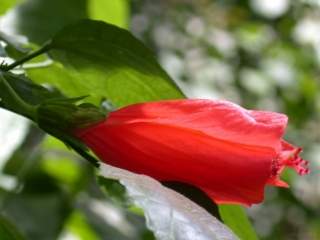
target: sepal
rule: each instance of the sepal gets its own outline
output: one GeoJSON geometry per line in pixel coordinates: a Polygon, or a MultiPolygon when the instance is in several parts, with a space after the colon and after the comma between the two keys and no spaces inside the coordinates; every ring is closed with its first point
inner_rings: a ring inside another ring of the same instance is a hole
{"type": "Polygon", "coordinates": [[[104,120],[107,113],[101,109],[92,104],[88,103],[76,104],[86,97],[79,97],[77,98],[72,98],[50,99],[40,104],[37,108],[37,122],[40,127],[49,132],[52,129],[57,129],[69,132],[75,129],[84,128],[88,126],[92,125],[104,120]]]}

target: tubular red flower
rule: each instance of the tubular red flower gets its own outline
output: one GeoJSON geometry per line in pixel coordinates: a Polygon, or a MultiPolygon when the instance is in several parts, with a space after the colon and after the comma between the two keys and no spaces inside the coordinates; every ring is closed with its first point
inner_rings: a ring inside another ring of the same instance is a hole
{"type": "Polygon", "coordinates": [[[77,129],[74,133],[106,163],[138,173],[148,175],[162,181],[178,181],[195,185],[204,191],[217,203],[231,203],[249,205],[262,202],[264,194],[264,188],[266,184],[285,187],[286,183],[280,180],[279,176],[286,166],[294,168],[301,175],[308,173],[307,162],[301,159],[298,155],[301,149],[291,145],[282,139],[287,122],[287,116],[279,113],[262,111],[247,110],[235,104],[225,101],[195,100],[169,100],[131,105],[111,113],[106,120],[98,124],[82,129],[77,129]]]}

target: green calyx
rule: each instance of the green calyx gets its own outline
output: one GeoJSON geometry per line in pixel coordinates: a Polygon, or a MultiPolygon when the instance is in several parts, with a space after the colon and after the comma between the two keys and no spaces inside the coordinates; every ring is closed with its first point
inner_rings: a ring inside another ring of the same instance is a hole
{"type": "Polygon", "coordinates": [[[104,120],[107,112],[89,103],[78,103],[86,97],[70,98],[65,98],[61,93],[52,92],[45,88],[35,84],[20,76],[14,75],[0,70],[0,106],[28,118],[38,124],[41,128],[50,133],[63,135],[63,133],[70,133],[75,129],[84,128],[104,120]],[[30,98],[25,97],[31,94],[30,98]]]}
{"type": "Polygon", "coordinates": [[[74,129],[84,128],[100,122],[104,120],[109,109],[103,110],[89,103],[78,103],[85,98],[83,97],[69,99],[65,97],[56,89],[49,89],[34,83],[23,75],[14,74],[8,71],[21,63],[42,52],[43,51],[39,51],[26,57],[19,61],[7,66],[0,64],[0,107],[16,113],[29,119],[36,123],[43,130],[64,142],[67,146],[73,149],[92,164],[96,167],[100,166],[98,160],[89,153],[87,148],[84,143],[79,140],[74,134],[74,129]]]}
{"type": "Polygon", "coordinates": [[[32,120],[35,120],[36,114],[36,108],[35,106],[28,103],[22,99],[9,82],[8,79],[11,75],[7,73],[0,71],[0,107],[6,108],[7,109],[11,111],[26,117],[32,120]]]}
{"type": "Polygon", "coordinates": [[[93,125],[102,121],[106,118],[106,113],[97,107],[92,104],[87,103],[79,104],[76,103],[85,97],[78,97],[80,98],[66,99],[51,99],[40,104],[37,108],[37,122],[40,127],[49,132],[53,130],[57,130],[70,132],[76,129],[83,128],[93,125]]]}
{"type": "Polygon", "coordinates": [[[77,129],[88,127],[92,125],[96,124],[102,121],[106,118],[106,113],[97,107],[92,104],[87,103],[79,104],[76,103],[85,97],[80,97],[78,98],[70,99],[66,98],[56,99],[51,99],[44,102],[37,106],[37,117],[36,121],[40,128],[64,142],[68,146],[72,148],[92,164],[96,167],[99,167],[99,164],[96,158],[89,154],[86,146],[73,135],[73,131],[77,129]]]}

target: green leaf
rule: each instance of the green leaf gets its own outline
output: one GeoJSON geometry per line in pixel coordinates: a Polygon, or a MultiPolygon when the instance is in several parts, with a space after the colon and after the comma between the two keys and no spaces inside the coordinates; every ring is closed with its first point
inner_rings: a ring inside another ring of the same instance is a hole
{"type": "Polygon", "coordinates": [[[0,15],[4,14],[10,7],[14,6],[15,3],[16,5],[17,0],[1,0],[0,11],[0,15]]]}
{"type": "Polygon", "coordinates": [[[61,184],[65,185],[65,187],[70,189],[71,192],[76,193],[84,189],[92,177],[92,171],[91,166],[81,159],[76,153],[70,152],[70,148],[69,150],[64,143],[55,138],[51,136],[47,136],[42,143],[41,148],[43,152],[43,160],[41,163],[41,167],[46,173],[57,181],[61,184]]]}
{"type": "Polygon", "coordinates": [[[30,69],[28,71],[29,76],[38,83],[49,83],[58,88],[68,97],[75,97],[90,94],[89,100],[97,104],[104,99],[109,99],[118,107],[134,103],[164,99],[175,99],[184,97],[182,93],[164,70],[159,65],[153,53],[147,48],[128,31],[100,21],[85,20],[65,28],[54,37],[50,45],[52,57],[61,62],[46,68],[30,69]]]}
{"type": "MultiPolygon", "coordinates": [[[[49,101],[53,98],[57,101],[63,99],[66,101],[74,101],[74,99],[65,100],[65,99],[59,92],[52,90],[52,91],[31,82],[26,77],[0,71],[0,99],[1,97],[0,106],[1,107],[19,114],[36,121],[40,127],[48,133],[58,138],[96,166],[98,166],[97,160],[89,154],[87,153],[87,149],[84,144],[77,139],[71,136],[66,132],[58,128],[59,125],[46,125],[47,122],[43,120],[44,114],[45,111],[40,111],[40,110],[44,103],[49,101]]],[[[90,111],[88,106],[83,107],[86,111],[90,111]]],[[[102,112],[99,116],[103,116],[102,112]]],[[[83,117],[80,113],[80,117],[83,117]]]]}
{"type": "Polygon", "coordinates": [[[8,220],[2,216],[0,214],[0,239],[3,240],[21,240],[25,239],[23,237],[16,227],[8,220]]]}
{"type": "Polygon", "coordinates": [[[119,181],[113,179],[109,179],[102,177],[98,176],[98,182],[106,196],[112,200],[116,204],[125,205],[129,205],[127,199],[128,197],[126,193],[125,187],[119,183],[119,181]]]}
{"type": "Polygon", "coordinates": [[[86,10],[86,0],[45,0],[47,1],[39,0],[26,0],[11,10],[11,13],[4,16],[3,23],[7,29],[13,30],[19,34],[26,36],[30,41],[39,44],[41,44],[47,40],[56,32],[66,25],[87,17],[86,10]]]}
{"type": "Polygon", "coordinates": [[[21,178],[23,174],[21,172],[25,172],[24,166],[30,166],[34,163],[35,159],[33,156],[34,152],[38,147],[44,136],[43,132],[34,126],[27,128],[29,124],[25,119],[25,127],[23,135],[19,142],[19,145],[11,155],[10,159],[5,164],[3,169],[3,173],[21,178]]]}
{"type": "Polygon", "coordinates": [[[225,224],[230,227],[239,238],[243,240],[258,240],[258,237],[255,232],[243,208],[239,206],[231,205],[220,205],[218,206],[220,215],[225,224]]]}
{"type": "Polygon", "coordinates": [[[10,197],[7,202],[4,212],[21,230],[29,240],[39,239],[44,240],[56,239],[60,233],[64,223],[68,216],[71,210],[70,203],[67,198],[63,193],[54,191],[46,193],[47,181],[42,183],[36,183],[33,188],[39,188],[37,192],[33,193],[15,195],[10,197]]]}
{"type": "Polygon", "coordinates": [[[50,98],[62,97],[59,93],[55,91],[51,91],[41,86],[39,86],[31,82],[26,78],[22,76],[12,74],[10,73],[0,71],[0,107],[1,107],[16,113],[33,120],[37,120],[36,111],[36,105],[50,98]]]}
{"type": "MultiPolygon", "coordinates": [[[[127,27],[129,4],[127,0],[118,0],[114,1],[104,0],[26,0],[21,3],[11,10],[10,14],[5,15],[2,21],[3,25],[10,31],[10,33],[14,32],[27,37],[32,43],[42,44],[54,35],[58,31],[67,25],[75,22],[81,19],[90,18],[101,20],[123,27],[127,27]]],[[[18,0],[1,0],[0,14],[5,12],[10,7],[18,0]]]]}
{"type": "MultiPolygon", "coordinates": [[[[22,39],[21,36],[9,35],[1,31],[0,32],[0,41],[2,41],[6,43],[7,44],[3,49],[4,54],[2,54],[2,55],[6,57],[10,57],[16,59],[16,58],[20,58],[27,54],[30,49],[29,49],[23,45],[25,45],[25,41],[23,37],[22,39]]],[[[1,52],[0,51],[0,55],[1,57],[1,52]]],[[[1,51],[1,47],[0,45],[0,49],[1,51]]]]}
{"type": "Polygon", "coordinates": [[[89,17],[94,20],[102,20],[106,22],[111,23],[118,26],[123,28],[127,28],[128,27],[129,15],[129,1],[127,0],[105,1],[107,0],[89,0],[88,3],[88,7],[89,17]]]}
{"type": "MultiPolygon", "coordinates": [[[[6,57],[7,55],[5,50],[3,46],[0,44],[0,57],[6,57]]],[[[0,38],[0,40],[1,40],[1,39],[0,38]]]]}
{"type": "MultiPolygon", "coordinates": [[[[0,70],[2,77],[4,77],[10,85],[15,91],[19,96],[22,99],[28,103],[33,105],[37,105],[48,99],[53,98],[60,98],[63,96],[55,89],[48,89],[39,85],[35,84],[29,79],[23,75],[18,75],[7,72],[1,72],[1,70],[0,70]]],[[[1,97],[1,92],[4,90],[0,89],[0,95],[1,97]]],[[[0,105],[1,107],[1,102],[0,105]]]]}
{"type": "Polygon", "coordinates": [[[72,233],[81,239],[99,240],[100,239],[97,233],[92,228],[88,222],[85,215],[79,211],[74,211],[66,224],[66,228],[72,233]]]}
{"type": "MultiPolygon", "coordinates": [[[[69,215],[74,201],[73,189],[67,184],[63,185],[54,178],[47,174],[41,166],[42,161],[41,152],[38,148],[31,147],[30,145],[36,145],[30,134],[22,147],[19,155],[18,151],[12,156],[13,164],[14,158],[21,158],[21,164],[14,164],[10,166],[10,173],[17,177],[18,185],[15,191],[2,194],[3,199],[1,212],[17,226],[28,240],[39,239],[44,240],[57,239],[69,215]]],[[[55,163],[59,166],[59,161],[55,163]]]]}

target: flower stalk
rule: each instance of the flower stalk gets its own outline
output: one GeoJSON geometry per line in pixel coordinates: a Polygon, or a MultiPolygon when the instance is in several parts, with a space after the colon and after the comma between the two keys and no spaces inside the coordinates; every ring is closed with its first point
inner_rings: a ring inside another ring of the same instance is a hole
{"type": "Polygon", "coordinates": [[[36,57],[49,51],[50,47],[50,43],[43,45],[41,48],[24,56],[16,61],[8,65],[0,65],[0,70],[4,71],[2,72],[7,72],[13,69],[18,66],[19,66],[28,61],[36,57]]]}

